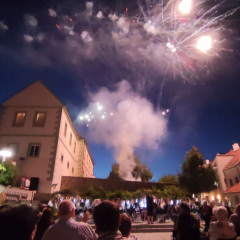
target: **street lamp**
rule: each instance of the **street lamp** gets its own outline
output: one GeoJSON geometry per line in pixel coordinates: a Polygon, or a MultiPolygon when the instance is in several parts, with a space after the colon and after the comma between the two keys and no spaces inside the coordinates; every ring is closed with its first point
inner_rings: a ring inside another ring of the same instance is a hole
{"type": "Polygon", "coordinates": [[[2,163],[3,165],[7,157],[11,157],[12,156],[12,152],[10,150],[4,149],[2,150],[0,150],[0,155],[2,158],[2,163]]]}

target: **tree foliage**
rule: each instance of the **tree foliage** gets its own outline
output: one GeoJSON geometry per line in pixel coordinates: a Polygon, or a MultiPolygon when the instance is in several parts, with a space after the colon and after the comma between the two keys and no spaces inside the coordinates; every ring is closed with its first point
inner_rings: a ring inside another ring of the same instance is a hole
{"type": "Polygon", "coordinates": [[[113,164],[112,166],[112,170],[109,175],[107,179],[112,180],[123,180],[120,175],[119,172],[119,164],[113,164]]]}
{"type": "MultiPolygon", "coordinates": [[[[147,193],[148,189],[138,189],[137,191],[133,192],[123,191],[125,190],[118,189],[114,191],[108,191],[100,188],[100,190],[95,190],[95,189],[91,187],[85,192],[84,197],[92,199],[104,199],[113,200],[117,198],[119,198],[123,200],[138,199],[143,198],[147,193]],[[104,194],[100,194],[103,193],[104,191],[104,194]]],[[[159,198],[169,198],[173,200],[185,198],[187,196],[188,196],[187,192],[186,192],[179,187],[173,185],[171,186],[166,186],[162,189],[158,189],[154,186],[151,190],[151,194],[156,197],[159,198]]]]}
{"type": "Polygon", "coordinates": [[[16,182],[18,175],[16,167],[9,161],[5,161],[3,165],[0,166],[1,171],[0,176],[0,184],[5,185],[5,186],[10,185],[14,186],[16,183],[16,182]]]}
{"type": "Polygon", "coordinates": [[[158,182],[161,183],[174,184],[178,184],[178,176],[169,174],[167,175],[165,175],[160,178],[158,182]]]}
{"type": "MultiPolygon", "coordinates": [[[[134,159],[135,165],[131,173],[132,173],[132,176],[136,179],[141,179],[142,182],[147,182],[152,179],[153,176],[150,170],[145,164],[141,163],[140,159],[136,156],[134,154],[134,159]]],[[[119,164],[113,164],[112,167],[112,169],[107,179],[114,180],[123,180],[119,173],[119,164]]]]}
{"type": "Polygon", "coordinates": [[[182,165],[182,171],[180,175],[179,173],[179,182],[181,186],[185,188],[188,192],[192,194],[196,194],[204,192],[209,192],[215,189],[214,182],[217,181],[217,177],[215,172],[211,166],[204,166],[204,160],[202,155],[195,146],[186,154],[185,159],[182,165]]]}
{"type": "Polygon", "coordinates": [[[148,168],[145,164],[141,163],[140,159],[136,156],[134,156],[135,167],[133,168],[132,175],[135,179],[139,179],[140,178],[142,182],[147,182],[152,179],[153,176],[150,169],[148,169],[148,168]]]}

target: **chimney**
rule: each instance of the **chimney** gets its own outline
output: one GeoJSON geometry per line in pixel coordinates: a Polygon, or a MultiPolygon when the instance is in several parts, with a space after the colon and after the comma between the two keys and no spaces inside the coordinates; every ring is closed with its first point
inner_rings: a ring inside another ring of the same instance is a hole
{"type": "Polygon", "coordinates": [[[233,150],[236,151],[239,149],[239,144],[238,143],[234,143],[232,146],[233,150]]]}

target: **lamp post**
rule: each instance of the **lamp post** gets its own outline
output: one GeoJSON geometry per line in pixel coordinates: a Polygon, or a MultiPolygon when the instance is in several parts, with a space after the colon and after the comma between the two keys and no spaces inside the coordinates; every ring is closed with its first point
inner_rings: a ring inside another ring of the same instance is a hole
{"type": "Polygon", "coordinates": [[[4,149],[2,150],[0,150],[0,155],[2,158],[2,165],[3,165],[7,157],[11,157],[12,156],[12,152],[10,150],[4,149]]]}

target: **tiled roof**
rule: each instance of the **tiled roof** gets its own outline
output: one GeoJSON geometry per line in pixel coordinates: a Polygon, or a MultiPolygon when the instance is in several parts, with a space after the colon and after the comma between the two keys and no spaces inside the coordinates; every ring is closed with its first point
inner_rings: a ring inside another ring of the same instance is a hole
{"type": "Polygon", "coordinates": [[[223,193],[225,194],[230,193],[235,193],[240,192],[240,182],[238,183],[224,191],[223,193]]]}
{"type": "Polygon", "coordinates": [[[240,147],[237,151],[231,150],[227,153],[223,155],[227,156],[231,156],[232,155],[233,157],[224,168],[223,170],[226,170],[237,165],[239,163],[240,159],[240,147]]]}

